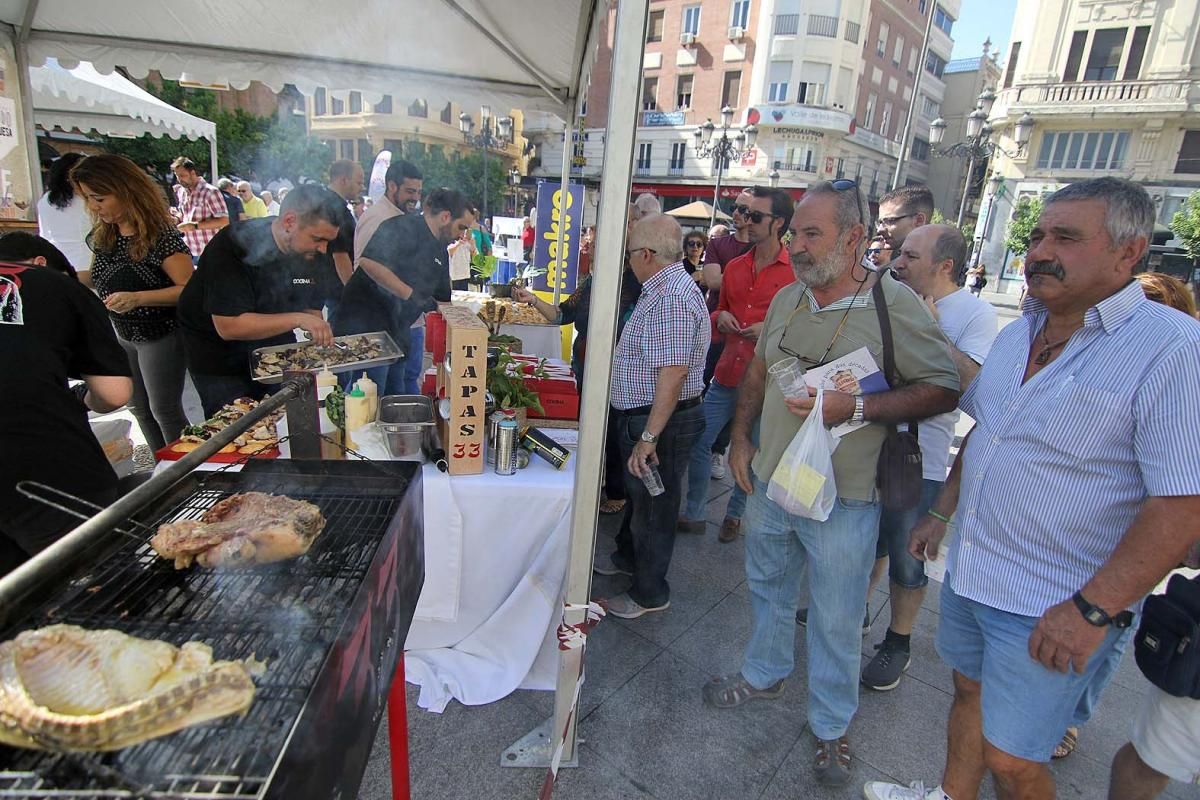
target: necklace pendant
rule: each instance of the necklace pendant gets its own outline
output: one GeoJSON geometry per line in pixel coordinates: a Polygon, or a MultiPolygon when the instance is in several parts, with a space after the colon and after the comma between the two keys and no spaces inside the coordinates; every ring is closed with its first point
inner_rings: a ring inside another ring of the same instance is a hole
{"type": "Polygon", "coordinates": [[[1034,358],[1034,363],[1039,366],[1044,366],[1048,361],[1051,354],[1050,348],[1045,348],[1034,358]]]}

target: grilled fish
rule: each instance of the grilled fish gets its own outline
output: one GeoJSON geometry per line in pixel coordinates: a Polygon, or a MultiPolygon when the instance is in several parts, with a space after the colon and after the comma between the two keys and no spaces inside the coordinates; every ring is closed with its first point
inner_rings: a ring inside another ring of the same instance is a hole
{"type": "Polygon", "coordinates": [[[135,638],[114,630],[87,630],[73,625],[54,625],[26,632],[0,644],[0,743],[25,748],[58,751],[105,751],[123,748],[227,715],[244,712],[251,705],[255,689],[250,675],[263,667],[256,661],[213,661],[211,648],[201,642],[189,642],[178,648],[165,642],[135,638]]]}
{"type": "Polygon", "coordinates": [[[217,503],[198,520],[183,520],[162,525],[151,539],[151,546],[162,558],[173,559],[177,569],[187,568],[193,561],[207,568],[232,567],[273,562],[297,557],[307,552],[312,542],[324,528],[325,520],[318,507],[310,503],[282,496],[250,492],[233,495],[217,503]]]}

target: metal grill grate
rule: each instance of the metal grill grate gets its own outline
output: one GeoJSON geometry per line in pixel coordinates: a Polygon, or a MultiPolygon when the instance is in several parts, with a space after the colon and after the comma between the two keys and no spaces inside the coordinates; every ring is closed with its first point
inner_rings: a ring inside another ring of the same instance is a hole
{"type": "Polygon", "coordinates": [[[211,645],[216,659],[257,658],[268,661],[265,675],[259,679],[253,704],[244,716],[226,718],[113,753],[77,756],[0,747],[0,797],[47,798],[261,798],[327,655],[402,499],[404,486],[391,482],[388,492],[354,493],[345,480],[327,480],[322,487],[297,491],[297,480],[274,477],[275,486],[242,487],[232,474],[177,501],[164,500],[165,512],[138,515],[151,526],[200,516],[218,501],[241,490],[272,491],[317,504],[328,523],[302,559],[238,571],[176,570],[170,562],[157,558],[144,537],[131,537],[87,574],[77,578],[0,638],[11,638],[20,630],[63,622],[90,628],[114,628],[135,636],[181,644],[195,639],[211,645]]]}

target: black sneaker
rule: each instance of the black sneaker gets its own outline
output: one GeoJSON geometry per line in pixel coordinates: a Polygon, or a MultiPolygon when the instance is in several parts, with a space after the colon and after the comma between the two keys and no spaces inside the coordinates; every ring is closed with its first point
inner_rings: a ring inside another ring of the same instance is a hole
{"type": "Polygon", "coordinates": [[[862,671],[861,681],[864,686],[877,691],[888,691],[895,688],[899,683],[902,675],[910,665],[911,659],[909,649],[885,636],[885,640],[876,646],[876,654],[862,671]]]}
{"type": "MultiPolygon", "coordinates": [[[[796,614],[796,624],[802,627],[806,627],[807,623],[807,616],[808,608],[799,608],[796,614]]],[[[864,615],[862,630],[862,636],[867,636],[870,632],[871,624],[869,608],[868,605],[864,615]]]]}

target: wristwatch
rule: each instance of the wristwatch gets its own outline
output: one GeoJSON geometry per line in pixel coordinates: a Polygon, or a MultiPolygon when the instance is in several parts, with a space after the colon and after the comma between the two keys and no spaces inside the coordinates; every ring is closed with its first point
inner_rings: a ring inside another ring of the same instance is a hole
{"type": "Polygon", "coordinates": [[[640,436],[640,441],[651,444],[656,444],[658,440],[658,436],[650,433],[649,431],[643,430],[640,436]]]}
{"type": "Polygon", "coordinates": [[[862,396],[855,396],[854,401],[854,410],[849,422],[852,423],[862,423],[864,420],[864,400],[862,396]]]}
{"type": "Polygon", "coordinates": [[[1112,617],[1101,608],[1091,603],[1082,596],[1081,592],[1077,591],[1073,594],[1072,599],[1083,617],[1088,623],[1096,627],[1106,627],[1110,625],[1120,629],[1128,628],[1131,624],[1133,617],[1132,612],[1125,610],[1112,617]]]}

